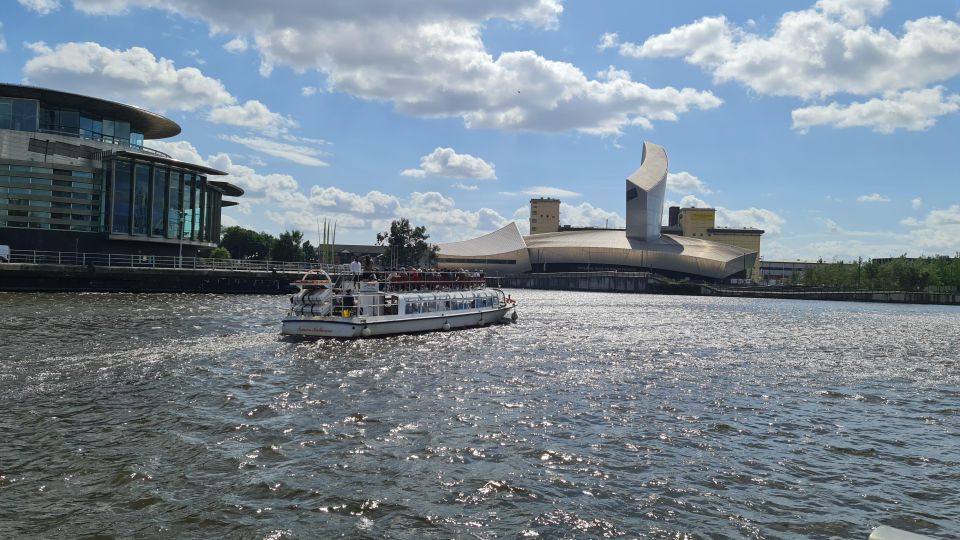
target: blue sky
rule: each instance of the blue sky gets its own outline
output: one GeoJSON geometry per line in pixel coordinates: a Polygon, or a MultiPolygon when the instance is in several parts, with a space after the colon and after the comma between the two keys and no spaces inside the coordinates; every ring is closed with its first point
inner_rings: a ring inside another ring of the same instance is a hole
{"type": "Polygon", "coordinates": [[[562,198],[561,222],[579,225],[623,225],[623,179],[639,167],[643,140],[665,146],[670,160],[669,203],[717,207],[719,225],[764,228],[762,255],[767,259],[805,260],[958,253],[960,239],[960,0],[847,0],[695,2],[516,0],[465,1],[333,0],[8,0],[0,14],[0,79],[99,96],[161,112],[183,126],[180,137],[145,143],[177,157],[218,167],[247,192],[239,206],[225,210],[223,222],[276,233],[297,227],[313,239],[318,218],[338,221],[338,243],[369,243],[397,216],[425,225],[436,242],[470,238],[516,220],[525,231],[529,197],[545,195],[562,198]]]}

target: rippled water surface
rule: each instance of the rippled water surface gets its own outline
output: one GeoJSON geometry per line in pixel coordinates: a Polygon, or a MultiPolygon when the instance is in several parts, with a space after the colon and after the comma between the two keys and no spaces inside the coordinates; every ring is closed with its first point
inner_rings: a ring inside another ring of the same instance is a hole
{"type": "Polygon", "coordinates": [[[944,538],[960,537],[960,308],[949,307],[727,299],[514,290],[520,301],[520,322],[498,327],[348,342],[281,340],[277,331],[288,300],[281,296],[70,294],[0,294],[0,537],[118,536],[305,538],[332,536],[416,538],[480,537],[650,537],[865,538],[880,523],[944,538]]]}

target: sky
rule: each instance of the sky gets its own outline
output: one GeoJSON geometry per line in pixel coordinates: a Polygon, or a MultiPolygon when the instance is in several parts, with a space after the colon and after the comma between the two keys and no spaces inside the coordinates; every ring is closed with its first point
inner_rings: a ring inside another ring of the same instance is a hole
{"type": "Polygon", "coordinates": [[[178,137],[144,142],[177,158],[218,168],[246,191],[238,206],[224,209],[223,222],[274,234],[297,228],[316,243],[318,220],[336,221],[338,243],[372,244],[393,219],[404,217],[427,228],[433,242],[462,240],[490,232],[514,220],[526,233],[530,197],[560,197],[562,223],[580,226],[624,226],[624,179],[640,166],[644,140],[664,146],[669,158],[667,205],[716,207],[718,226],[763,228],[761,255],[767,260],[847,260],[887,256],[956,255],[960,252],[960,0],[769,0],[653,2],[597,0],[0,0],[0,80],[107,98],[161,113],[183,126],[178,137]]]}

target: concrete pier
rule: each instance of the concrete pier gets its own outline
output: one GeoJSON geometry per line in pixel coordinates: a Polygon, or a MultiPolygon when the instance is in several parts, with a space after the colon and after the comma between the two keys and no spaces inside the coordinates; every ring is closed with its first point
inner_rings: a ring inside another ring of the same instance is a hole
{"type": "Polygon", "coordinates": [[[220,293],[243,294],[289,294],[291,282],[301,277],[302,272],[264,271],[122,267],[39,264],[0,264],[0,291],[65,292],[147,292],[220,293]]]}

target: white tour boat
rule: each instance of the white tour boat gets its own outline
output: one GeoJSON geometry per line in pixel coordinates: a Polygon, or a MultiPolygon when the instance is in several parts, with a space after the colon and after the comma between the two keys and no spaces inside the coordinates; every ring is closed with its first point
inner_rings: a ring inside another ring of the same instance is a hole
{"type": "Polygon", "coordinates": [[[291,311],[282,321],[281,333],[285,335],[311,337],[353,338],[465,328],[517,320],[516,302],[499,289],[486,289],[482,275],[457,272],[413,272],[395,273],[382,280],[373,276],[363,279],[353,276],[341,276],[335,281],[325,272],[309,272],[300,280],[292,283],[299,291],[291,297],[291,311]]]}

